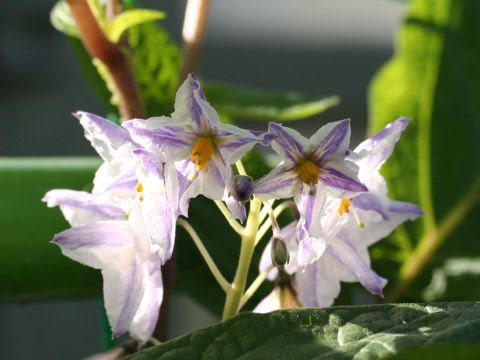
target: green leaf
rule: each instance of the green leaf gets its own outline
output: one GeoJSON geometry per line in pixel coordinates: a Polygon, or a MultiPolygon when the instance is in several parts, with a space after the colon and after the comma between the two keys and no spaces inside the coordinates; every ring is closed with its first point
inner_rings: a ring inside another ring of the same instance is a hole
{"type": "Polygon", "coordinates": [[[76,23],[71,14],[70,9],[66,1],[62,0],[56,2],[50,13],[50,21],[54,28],[63,33],[71,37],[80,38],[79,32],[76,23]]]}
{"type": "Polygon", "coordinates": [[[246,89],[230,85],[209,83],[203,83],[203,88],[209,101],[215,109],[237,119],[238,118],[260,120],[271,120],[284,121],[300,119],[318,114],[338,104],[340,100],[337,96],[322,98],[304,95],[296,93],[274,93],[256,90],[246,89]]]}
{"type": "Polygon", "coordinates": [[[294,309],[277,311],[269,314],[242,313],[231,319],[210,327],[195,332],[133,355],[127,359],[134,360],[187,359],[318,359],[353,359],[362,360],[381,359],[404,350],[428,345],[443,344],[480,344],[480,302],[461,302],[454,303],[379,305],[342,307],[335,307],[323,309],[294,309]]]}
{"type": "Polygon", "coordinates": [[[429,285],[424,289],[423,297],[426,301],[453,300],[472,300],[480,298],[480,258],[450,258],[442,266],[434,269],[432,278],[429,285]]]}
{"type": "MultiPolygon", "coordinates": [[[[480,208],[478,202],[480,183],[480,162],[478,158],[478,136],[480,132],[480,66],[480,3],[476,0],[414,0],[411,4],[408,16],[401,28],[398,45],[394,58],[381,69],[373,82],[370,91],[370,134],[377,132],[389,122],[402,115],[414,118],[398,143],[394,153],[382,170],[389,184],[389,195],[393,198],[414,203],[420,205],[426,214],[422,221],[410,222],[403,226],[386,242],[379,242],[375,250],[379,254],[388,255],[376,269],[394,285],[399,268],[412,254],[419,255],[417,265],[430,260],[432,266],[439,266],[450,256],[465,256],[480,251],[480,244],[475,235],[479,233],[480,208]],[[433,243],[443,246],[433,256],[429,253],[433,243]],[[422,246],[414,253],[422,238],[422,246]]],[[[422,271],[416,284],[410,290],[408,299],[418,300],[431,276],[431,268],[427,271],[422,271]]],[[[404,264],[402,270],[403,278],[418,267],[404,264]]]]}
{"type": "Polygon", "coordinates": [[[142,97],[144,101],[147,115],[151,116],[170,115],[173,111],[173,107],[175,96],[179,81],[179,75],[181,60],[179,49],[164,29],[162,29],[159,25],[152,23],[140,25],[129,30],[129,40],[133,55],[133,61],[136,75],[141,91],[142,97]]]}
{"type": "Polygon", "coordinates": [[[41,200],[46,192],[54,188],[65,188],[90,191],[93,176],[101,161],[96,158],[0,158],[0,227],[2,231],[2,239],[0,243],[0,301],[16,301],[35,300],[51,298],[101,295],[101,276],[100,272],[77,263],[63,256],[58,247],[50,243],[54,234],[69,227],[58,208],[50,209],[41,200]]]}
{"type": "Polygon", "coordinates": [[[458,360],[468,360],[480,358],[480,346],[468,345],[463,344],[461,345],[444,345],[428,346],[423,348],[406,350],[396,355],[386,358],[388,360],[413,360],[417,359],[422,360],[449,360],[453,359],[458,360]]]}
{"type": "Polygon", "coordinates": [[[145,23],[165,18],[166,14],[162,12],[154,10],[142,9],[136,9],[132,10],[128,10],[121,13],[114,18],[112,22],[108,23],[107,32],[109,38],[112,42],[117,43],[120,39],[121,35],[128,29],[134,26],[145,23]]]}

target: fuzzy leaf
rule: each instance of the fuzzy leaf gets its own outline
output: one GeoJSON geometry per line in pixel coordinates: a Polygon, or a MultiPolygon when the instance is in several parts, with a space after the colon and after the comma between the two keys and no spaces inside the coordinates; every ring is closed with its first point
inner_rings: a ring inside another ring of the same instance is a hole
{"type": "Polygon", "coordinates": [[[231,319],[210,327],[200,330],[131,356],[128,360],[195,359],[306,359],[327,360],[346,359],[367,360],[382,359],[408,349],[439,344],[480,344],[480,302],[460,302],[451,303],[378,305],[343,307],[335,307],[323,309],[293,309],[277,311],[269,314],[242,313],[231,319]]]}

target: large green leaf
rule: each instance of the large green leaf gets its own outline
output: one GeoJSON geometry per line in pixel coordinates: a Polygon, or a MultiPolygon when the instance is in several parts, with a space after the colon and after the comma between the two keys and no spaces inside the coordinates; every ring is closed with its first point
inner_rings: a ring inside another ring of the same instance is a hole
{"type": "MultiPolygon", "coordinates": [[[[478,158],[478,138],[480,131],[480,3],[476,0],[414,0],[400,32],[399,42],[395,57],[381,69],[372,84],[370,91],[370,134],[378,131],[391,121],[402,115],[412,117],[412,121],[400,140],[393,155],[382,170],[388,181],[391,198],[418,203],[426,214],[423,220],[402,227],[386,242],[380,242],[373,252],[384,260],[376,268],[394,284],[399,267],[405,261],[400,275],[404,280],[424,263],[439,265],[449,256],[465,256],[480,251],[480,244],[478,240],[480,211],[478,200],[480,184],[480,162],[478,158]],[[435,253],[436,247],[444,242],[443,246],[435,253]]],[[[419,299],[422,289],[430,279],[431,271],[423,271],[409,294],[409,299],[419,299]]]]}
{"type": "Polygon", "coordinates": [[[480,344],[480,302],[460,302],[454,303],[380,305],[341,307],[335,307],[324,309],[305,309],[283,310],[267,314],[242,313],[227,321],[195,332],[131,356],[129,360],[192,359],[328,359],[381,359],[406,349],[437,344],[480,344]]]}
{"type": "Polygon", "coordinates": [[[261,120],[269,120],[284,121],[300,119],[318,114],[338,104],[340,100],[338,96],[322,97],[317,97],[304,95],[296,93],[277,93],[241,88],[232,85],[209,83],[203,85],[208,100],[217,110],[235,118],[261,120]]]}
{"type": "Polygon", "coordinates": [[[2,237],[0,243],[0,301],[36,300],[55,297],[97,295],[101,294],[101,272],[86,267],[63,256],[58,247],[49,242],[55,234],[69,227],[58,209],[48,209],[41,199],[47,191],[53,188],[67,188],[87,191],[91,185],[94,172],[100,163],[100,159],[92,158],[0,158],[0,229],[2,229],[2,237]]]}

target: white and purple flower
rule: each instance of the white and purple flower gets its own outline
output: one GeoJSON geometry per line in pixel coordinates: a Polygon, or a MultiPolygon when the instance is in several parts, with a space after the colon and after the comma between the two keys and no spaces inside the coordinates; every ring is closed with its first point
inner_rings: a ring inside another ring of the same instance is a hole
{"type": "MultiPolygon", "coordinates": [[[[303,268],[298,267],[301,260],[299,253],[300,249],[297,238],[297,233],[292,230],[297,226],[295,221],[283,229],[284,240],[289,251],[291,261],[284,269],[291,274],[296,273],[299,299],[303,306],[325,307],[331,305],[340,292],[340,282],[359,282],[371,293],[383,296],[382,289],[387,282],[371,269],[368,247],[388,235],[399,225],[407,220],[412,220],[424,214],[418,206],[405,202],[390,200],[387,196],[387,189],[385,181],[379,172],[381,166],[391,154],[398,139],[410,120],[406,118],[401,118],[389,124],[380,132],[360,144],[348,157],[352,161],[359,167],[359,179],[367,186],[369,191],[348,199],[341,199],[328,196],[325,205],[325,213],[319,220],[322,230],[321,238],[325,245],[325,251],[317,260],[303,268]]],[[[264,271],[270,266],[269,249],[265,249],[259,271],[264,271]]],[[[277,273],[275,269],[268,274],[268,279],[274,279],[277,273]]]]}
{"type": "Polygon", "coordinates": [[[104,281],[104,294],[106,310],[113,333],[117,336],[128,330],[131,335],[143,343],[147,341],[154,329],[163,295],[163,288],[160,268],[172,255],[175,233],[175,223],[178,216],[178,200],[168,191],[164,175],[164,165],[161,160],[139,147],[124,128],[93,114],[80,112],[76,114],[85,130],[85,134],[104,161],[96,173],[92,193],[61,189],[51,190],[43,198],[49,207],[59,206],[72,227],[56,235],[53,242],[59,246],[65,255],[88,266],[101,269],[104,281]]]}
{"type": "Polygon", "coordinates": [[[294,130],[272,122],[269,126],[269,132],[275,135],[271,146],[283,160],[276,168],[255,183],[254,190],[255,195],[264,199],[286,198],[293,197],[300,213],[300,220],[297,227],[297,235],[300,245],[299,254],[299,266],[303,267],[320,257],[326,246],[317,236],[321,233],[320,220],[323,214],[325,199],[327,195],[340,198],[350,198],[368,190],[357,178],[358,168],[352,161],[345,159],[350,135],[349,119],[328,124],[321,127],[309,140],[294,130]]]}
{"type": "Polygon", "coordinates": [[[126,122],[124,126],[129,130],[134,140],[142,145],[146,150],[164,157],[170,162],[174,162],[179,175],[178,181],[179,191],[182,195],[182,213],[185,213],[183,206],[187,199],[193,198],[200,194],[214,200],[222,200],[226,202],[233,216],[243,221],[246,216],[244,207],[228,195],[228,185],[233,177],[233,170],[231,165],[242,158],[244,154],[253,148],[257,144],[268,145],[274,136],[267,133],[243,130],[232,125],[221,123],[217,114],[207,101],[198,81],[195,76],[191,74],[178,90],[175,103],[175,111],[171,118],[163,117],[150,118],[144,121],[134,120],[126,122]]]}

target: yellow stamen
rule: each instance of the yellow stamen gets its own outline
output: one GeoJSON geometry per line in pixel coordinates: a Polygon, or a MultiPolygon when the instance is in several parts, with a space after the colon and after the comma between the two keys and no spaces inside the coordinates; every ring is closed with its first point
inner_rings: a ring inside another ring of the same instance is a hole
{"type": "Polygon", "coordinates": [[[337,211],[337,212],[340,216],[344,213],[349,213],[351,209],[358,225],[362,228],[364,227],[364,223],[360,220],[360,218],[353,205],[351,199],[342,199],[339,207],[337,211]]]}
{"type": "Polygon", "coordinates": [[[143,185],[139,182],[138,182],[135,189],[136,189],[137,192],[140,193],[139,198],[140,201],[143,201],[143,185]]]}
{"type": "Polygon", "coordinates": [[[199,137],[197,140],[192,150],[191,155],[191,160],[195,165],[195,171],[200,171],[204,168],[211,156],[214,150],[213,144],[210,138],[199,137]]]}
{"type": "Polygon", "coordinates": [[[319,168],[316,164],[311,161],[307,160],[309,161],[305,161],[300,167],[299,170],[299,174],[302,181],[303,182],[311,187],[316,184],[317,184],[319,178],[319,174],[320,172],[319,168]]]}
{"type": "Polygon", "coordinates": [[[351,199],[343,199],[342,198],[341,203],[337,211],[338,214],[341,215],[344,213],[348,213],[349,211],[349,207],[351,204],[351,199]]]}

